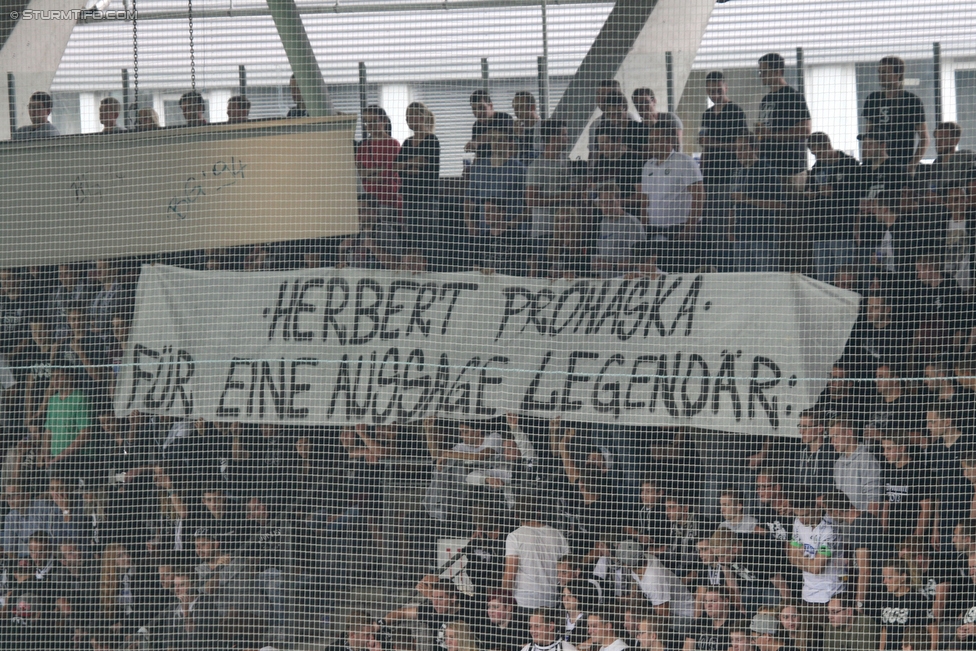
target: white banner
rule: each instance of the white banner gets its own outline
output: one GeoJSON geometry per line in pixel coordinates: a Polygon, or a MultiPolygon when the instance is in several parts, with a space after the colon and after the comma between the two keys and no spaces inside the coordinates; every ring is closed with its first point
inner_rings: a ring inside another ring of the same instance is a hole
{"type": "Polygon", "coordinates": [[[846,341],[857,314],[858,296],[797,274],[716,274],[669,276],[659,279],[550,281],[478,274],[409,274],[343,269],[323,269],[265,273],[199,272],[161,266],[144,267],[137,294],[137,310],[116,392],[116,413],[122,417],[134,409],[160,414],[242,422],[335,425],[364,422],[378,424],[433,415],[470,419],[493,418],[512,410],[533,416],[634,425],[687,426],[754,434],[792,434],[798,413],[814,403],[846,341]]]}

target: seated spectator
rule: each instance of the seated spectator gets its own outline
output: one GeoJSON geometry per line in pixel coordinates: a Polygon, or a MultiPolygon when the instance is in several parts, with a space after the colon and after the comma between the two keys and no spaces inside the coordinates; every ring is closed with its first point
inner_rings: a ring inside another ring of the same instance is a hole
{"type": "Polygon", "coordinates": [[[588,614],[594,612],[600,607],[601,595],[597,583],[593,580],[581,579],[577,578],[569,582],[562,590],[562,604],[566,614],[564,639],[582,651],[588,651],[594,644],[586,626],[588,614]]]}
{"type": "Polygon", "coordinates": [[[51,639],[57,614],[56,601],[65,596],[61,569],[57,564],[50,535],[45,530],[32,533],[28,542],[29,556],[20,560],[12,572],[14,579],[9,586],[8,598],[10,618],[10,624],[7,630],[6,641],[15,649],[49,649],[55,641],[51,639]]]}
{"type": "Polygon", "coordinates": [[[880,515],[883,495],[880,464],[867,445],[861,442],[861,434],[851,417],[841,417],[832,422],[830,428],[830,442],[839,455],[834,466],[834,480],[837,488],[845,493],[859,511],[866,511],[874,515],[880,515]]]}
{"type": "Polygon", "coordinates": [[[200,649],[211,648],[218,630],[216,613],[210,602],[198,594],[194,589],[190,572],[178,568],[173,577],[173,590],[176,600],[176,604],[155,621],[150,637],[155,649],[200,649]]]}
{"type": "Polygon", "coordinates": [[[5,499],[8,507],[4,516],[3,537],[3,551],[7,558],[14,561],[28,557],[28,540],[31,533],[28,513],[32,498],[31,494],[18,483],[9,483],[4,487],[5,499]]]}
{"type": "Polygon", "coordinates": [[[529,619],[529,631],[531,642],[523,646],[521,651],[550,651],[555,647],[562,651],[577,651],[576,647],[562,638],[559,628],[559,613],[553,608],[546,608],[540,607],[532,610],[529,619]]]}
{"type": "Polygon", "coordinates": [[[590,613],[587,619],[587,629],[592,640],[594,649],[601,651],[623,651],[630,646],[621,638],[624,634],[623,629],[622,615],[618,608],[607,606],[590,613]]]}
{"type": "Polygon", "coordinates": [[[672,129],[676,132],[678,144],[677,151],[681,152],[681,144],[683,140],[683,125],[679,117],[670,111],[658,111],[656,97],[654,91],[649,88],[644,87],[634,89],[630,96],[636,112],[640,118],[641,123],[645,125],[650,129],[661,127],[672,129]]]}
{"type": "Polygon", "coordinates": [[[776,614],[766,611],[760,611],[753,616],[750,624],[751,638],[756,651],[795,651],[794,647],[787,643],[780,635],[780,625],[776,614]]]}
{"type": "Polygon", "coordinates": [[[719,586],[712,586],[707,588],[703,598],[704,614],[689,626],[682,647],[683,651],[711,651],[728,648],[730,644],[730,631],[739,623],[731,616],[730,605],[730,594],[726,588],[719,586]]]}
{"type": "Polygon", "coordinates": [[[121,102],[117,99],[113,97],[107,97],[101,100],[99,107],[99,120],[102,126],[102,134],[122,133],[125,130],[117,124],[122,112],[121,102]]]}
{"type": "Polygon", "coordinates": [[[634,245],[646,239],[645,230],[637,218],[624,212],[621,200],[620,187],[615,183],[609,182],[603,184],[597,191],[597,207],[602,218],[600,222],[597,248],[592,261],[593,270],[604,277],[614,277],[625,273],[631,269],[631,250],[634,245]]]}
{"type": "Polygon", "coordinates": [[[543,146],[540,135],[540,126],[541,122],[535,97],[529,91],[516,91],[512,101],[512,106],[514,117],[514,136],[516,152],[516,156],[526,167],[541,154],[543,146]]]}
{"type": "Polygon", "coordinates": [[[444,630],[444,639],[446,648],[450,651],[478,651],[478,641],[470,626],[465,622],[461,620],[457,620],[447,624],[444,630]]]}
{"type": "Polygon", "coordinates": [[[695,564],[698,555],[697,542],[706,536],[700,515],[693,506],[694,500],[686,491],[670,491],[665,498],[665,510],[669,527],[665,541],[666,551],[661,559],[665,566],[681,578],[685,577],[695,564]]]}
{"type": "Polygon", "coordinates": [[[244,600],[254,596],[246,594],[251,588],[248,579],[249,571],[241,557],[223,550],[220,537],[204,528],[198,528],[194,533],[194,543],[197,556],[200,562],[196,566],[197,582],[201,595],[208,597],[208,601],[220,617],[226,616],[230,611],[247,602],[244,600]]]}
{"type": "Polygon", "coordinates": [[[367,612],[360,610],[352,610],[345,616],[343,635],[335,643],[328,647],[326,651],[380,651],[382,647],[378,638],[379,627],[373,619],[367,612]]]}
{"type": "Polygon", "coordinates": [[[647,555],[645,559],[642,555],[635,559],[636,565],[631,568],[630,578],[635,582],[643,597],[651,606],[655,615],[670,622],[676,627],[690,623],[694,614],[694,598],[682,581],[654,555],[647,555]]]}
{"type": "Polygon", "coordinates": [[[206,126],[208,122],[205,116],[206,110],[206,106],[202,95],[196,91],[190,91],[183,94],[179,101],[179,106],[185,122],[184,126],[193,127],[206,126]]]}
{"type": "Polygon", "coordinates": [[[756,647],[753,643],[753,634],[749,626],[744,623],[738,623],[729,632],[729,644],[728,651],[756,651],[756,647]]]}
{"type": "Polygon", "coordinates": [[[562,533],[542,521],[538,503],[534,496],[521,495],[517,507],[521,525],[509,534],[506,540],[505,565],[501,588],[512,593],[517,604],[523,612],[532,611],[538,608],[555,608],[560,600],[557,573],[557,564],[560,558],[569,553],[569,546],[562,533]]]}
{"type": "Polygon", "coordinates": [[[53,109],[53,99],[49,92],[37,91],[31,95],[28,106],[28,114],[31,121],[30,125],[18,128],[12,135],[12,140],[33,140],[53,137],[61,135],[57,128],[48,121],[53,109]]]}
{"type": "Polygon", "coordinates": [[[874,620],[866,615],[855,613],[853,603],[848,593],[841,593],[832,597],[827,605],[827,625],[824,632],[822,647],[824,651],[877,651],[880,639],[880,628],[874,620]]]}
{"type": "Polygon", "coordinates": [[[752,134],[739,137],[736,144],[737,159],[740,165],[733,184],[731,195],[733,207],[729,223],[728,236],[732,250],[731,270],[737,272],[770,272],[779,270],[779,219],[786,207],[784,194],[775,171],[759,159],[759,142],[752,134]]]}
{"type": "Polygon", "coordinates": [[[443,430],[436,426],[433,417],[424,421],[424,432],[429,453],[436,466],[435,473],[427,490],[425,506],[429,515],[436,520],[443,522],[453,519],[463,520],[467,519],[468,475],[499,461],[503,446],[501,438],[497,432],[487,433],[481,430],[478,424],[461,422],[457,423],[458,442],[449,449],[445,449],[443,430]]]}
{"type": "Polygon", "coordinates": [[[515,611],[516,602],[510,593],[499,589],[488,595],[486,612],[487,616],[487,622],[484,629],[479,632],[481,647],[485,651],[516,651],[522,647],[528,635],[528,618],[524,613],[515,611]]]}
{"type": "Polygon", "coordinates": [[[248,122],[249,118],[249,113],[251,109],[251,100],[245,95],[235,95],[228,100],[227,107],[228,124],[240,124],[248,122]]]}
{"type": "Polygon", "coordinates": [[[405,621],[418,621],[435,638],[435,648],[440,651],[449,651],[445,638],[445,630],[450,623],[456,621],[463,621],[473,630],[482,630],[485,619],[484,607],[479,608],[475,600],[458,591],[453,582],[448,579],[440,579],[433,575],[425,575],[416,586],[417,590],[426,601],[420,605],[406,606],[385,614],[384,620],[387,624],[405,621]]]}
{"type": "Polygon", "coordinates": [[[658,554],[663,552],[669,526],[664,503],[664,495],[659,486],[657,480],[652,477],[647,477],[641,483],[638,508],[631,523],[624,526],[623,533],[634,538],[652,554],[658,554]]]}
{"type": "Polygon", "coordinates": [[[689,156],[677,151],[678,141],[675,129],[658,127],[651,132],[649,158],[643,167],[640,187],[643,219],[649,240],[664,243],[660,249],[661,267],[668,272],[678,272],[690,270],[697,266],[697,251],[688,244],[698,238],[698,223],[701,219],[704,203],[704,192],[701,173],[696,162],[689,156]]]}
{"type": "MultiPolygon", "coordinates": [[[[798,605],[794,599],[784,599],[776,609],[778,620],[781,626],[782,635],[788,647],[795,649],[799,649],[799,641],[801,638],[801,619],[798,605]]],[[[821,648],[818,644],[816,648],[821,648]]]]}

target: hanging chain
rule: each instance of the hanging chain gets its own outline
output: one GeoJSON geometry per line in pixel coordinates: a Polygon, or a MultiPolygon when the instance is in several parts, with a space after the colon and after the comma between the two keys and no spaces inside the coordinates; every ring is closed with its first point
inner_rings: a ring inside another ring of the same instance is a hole
{"type": "Polygon", "coordinates": [[[191,90],[196,91],[195,56],[193,26],[193,9],[192,0],[188,0],[188,16],[189,34],[190,56],[191,90]]]}
{"type": "Polygon", "coordinates": [[[138,24],[136,0],[132,0],[132,16],[133,38],[133,68],[134,98],[133,105],[137,113],[139,106],[139,87],[138,32],[138,24]]]}

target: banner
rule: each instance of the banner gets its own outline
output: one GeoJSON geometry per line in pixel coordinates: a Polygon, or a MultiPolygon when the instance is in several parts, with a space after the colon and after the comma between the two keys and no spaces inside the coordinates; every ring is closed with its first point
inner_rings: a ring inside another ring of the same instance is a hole
{"type": "Polygon", "coordinates": [[[352,142],[358,116],[262,121],[103,135],[96,134],[0,143],[0,176],[5,182],[0,194],[0,213],[3,217],[3,237],[0,241],[0,266],[46,265],[65,262],[341,235],[359,232],[352,142]]]}
{"type": "Polygon", "coordinates": [[[137,292],[137,310],[116,392],[116,414],[123,417],[132,410],[221,421],[307,425],[379,424],[434,415],[466,419],[488,419],[514,410],[531,416],[646,426],[686,426],[755,434],[792,434],[799,411],[811,406],[825,385],[831,364],[841,353],[857,314],[858,295],[802,276],[781,273],[672,275],[659,278],[555,281],[478,274],[421,274],[325,269],[261,273],[192,271],[162,266],[144,267],[137,292]]]}

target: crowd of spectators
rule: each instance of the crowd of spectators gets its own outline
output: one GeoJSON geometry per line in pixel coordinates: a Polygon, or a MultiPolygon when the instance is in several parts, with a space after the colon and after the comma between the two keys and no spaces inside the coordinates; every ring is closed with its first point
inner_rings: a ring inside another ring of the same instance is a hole
{"type": "MultiPolygon", "coordinates": [[[[136,412],[119,419],[112,408],[116,377],[132,320],[139,259],[0,270],[0,371],[4,505],[0,573],[0,638],[7,649],[211,649],[293,645],[327,617],[343,615],[335,651],[438,649],[442,651],[621,651],[629,646],[664,651],[858,651],[969,649],[976,645],[976,362],[968,231],[976,156],[956,149],[962,133],[953,122],[937,125],[934,164],[920,163],[930,140],[919,98],[904,90],[904,63],[888,56],[878,65],[882,88],[865,104],[861,162],[832,148],[827,134],[813,132],[804,97],[785,82],[783,58],[771,53],[760,60],[760,77],[768,89],[758,123],[750,127],[718,71],[707,76],[711,105],[702,118],[700,163],[680,151],[683,126],[674,114],[658,111],[652,90],[633,90],[634,116],[617,82],[600,84],[588,163],[570,162],[566,124],[539,116],[532,94],[517,94],[512,116],[496,111],[484,90],[470,95],[474,120],[455,246],[463,268],[537,277],[602,277],[691,271],[771,271],[785,268],[783,237],[803,223],[813,235],[815,276],[864,296],[858,321],[819,401],[799,416],[798,437],[766,438],[684,430],[538,421],[513,414],[489,423],[434,419],[381,426],[299,428],[170,418],[136,412]],[[414,578],[419,599],[403,607],[345,611],[352,584],[393,574],[414,578]],[[465,537],[463,572],[438,566],[436,539],[465,537]],[[410,483],[423,487],[419,509],[390,515],[389,493],[410,483]]],[[[415,102],[405,116],[414,136],[398,144],[384,109],[371,106],[362,117],[365,138],[356,146],[362,232],[329,248],[277,249],[270,245],[182,254],[165,260],[204,269],[346,266],[424,271],[443,229],[435,116],[415,102]]],[[[50,96],[34,96],[26,139],[50,135],[50,96]]],[[[202,97],[189,92],[180,103],[189,126],[205,125],[202,97]]],[[[100,113],[106,131],[116,132],[121,106],[106,100],[100,113]]],[[[238,95],[227,112],[232,122],[247,120],[248,100],[238,95]]],[[[296,83],[291,118],[306,114],[296,83]]]]}

